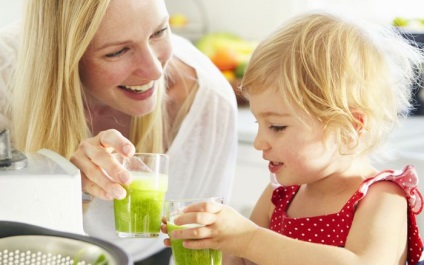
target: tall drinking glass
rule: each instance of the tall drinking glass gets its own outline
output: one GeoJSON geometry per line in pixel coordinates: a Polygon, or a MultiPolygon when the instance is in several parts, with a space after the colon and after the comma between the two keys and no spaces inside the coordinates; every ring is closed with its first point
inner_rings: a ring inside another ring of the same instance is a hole
{"type": "Polygon", "coordinates": [[[132,183],[124,187],[127,192],[127,196],[121,200],[114,200],[114,206],[115,228],[116,232],[119,237],[142,237],[147,238],[159,236],[164,200],[168,187],[168,174],[169,158],[166,154],[144,153],[137,153],[133,156],[128,158],[118,154],[114,154],[115,158],[132,174],[132,183]]]}
{"type": "MultiPolygon", "coordinates": [[[[182,243],[182,240],[174,239],[170,236],[171,245],[173,257],[175,265],[222,265],[222,252],[218,250],[208,249],[198,249],[194,250],[185,248],[182,243]]],[[[203,198],[185,199],[169,200],[165,201],[165,211],[167,222],[168,235],[175,230],[201,226],[202,225],[196,224],[191,224],[180,226],[174,225],[174,219],[178,216],[183,213],[184,208],[191,204],[200,202],[211,201],[223,203],[223,197],[212,197],[210,198],[203,198]]]]}

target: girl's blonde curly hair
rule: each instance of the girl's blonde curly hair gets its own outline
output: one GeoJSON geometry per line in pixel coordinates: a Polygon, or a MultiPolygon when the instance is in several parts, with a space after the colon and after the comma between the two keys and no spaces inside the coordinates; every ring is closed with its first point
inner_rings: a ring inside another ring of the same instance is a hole
{"type": "Polygon", "coordinates": [[[247,98],[251,94],[260,93],[267,89],[275,89],[281,96],[284,104],[293,110],[294,106],[303,110],[309,115],[318,119],[326,126],[326,130],[335,130],[340,143],[354,151],[358,145],[358,126],[362,126],[353,113],[359,111],[366,116],[366,139],[365,148],[359,152],[370,152],[382,143],[397,123],[399,115],[406,116],[411,108],[411,88],[423,60],[423,55],[404,38],[391,28],[371,28],[328,13],[319,12],[300,15],[279,28],[259,44],[252,56],[246,69],[240,88],[247,98]]]}

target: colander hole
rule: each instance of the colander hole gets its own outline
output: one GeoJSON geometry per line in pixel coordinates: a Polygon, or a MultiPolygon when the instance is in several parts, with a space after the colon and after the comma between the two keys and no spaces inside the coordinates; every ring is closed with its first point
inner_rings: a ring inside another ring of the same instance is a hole
{"type": "Polygon", "coordinates": [[[37,252],[17,250],[10,250],[6,249],[1,251],[0,252],[0,265],[71,265],[75,264],[80,265],[90,265],[92,264],[81,260],[76,263],[74,261],[70,256],[65,256],[60,254],[56,255],[51,253],[44,253],[39,251],[37,252]]]}

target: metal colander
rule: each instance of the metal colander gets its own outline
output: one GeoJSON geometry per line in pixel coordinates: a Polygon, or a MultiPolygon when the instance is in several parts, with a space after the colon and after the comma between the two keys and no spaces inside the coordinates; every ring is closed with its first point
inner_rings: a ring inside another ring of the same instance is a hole
{"type": "Polygon", "coordinates": [[[116,265],[133,264],[130,257],[120,248],[107,242],[95,238],[74,234],[56,231],[31,225],[21,223],[0,221],[0,265],[27,265],[107,265],[116,265]]]}
{"type": "Polygon", "coordinates": [[[88,265],[113,264],[117,264],[116,260],[105,250],[95,245],[80,241],[61,237],[45,236],[13,236],[1,239],[0,240],[0,264],[5,265],[25,264],[62,265],[88,265]]]}

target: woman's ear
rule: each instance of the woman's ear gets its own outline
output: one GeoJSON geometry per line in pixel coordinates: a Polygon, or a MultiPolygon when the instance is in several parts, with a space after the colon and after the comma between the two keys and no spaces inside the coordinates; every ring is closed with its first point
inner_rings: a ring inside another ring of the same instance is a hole
{"type": "Polygon", "coordinates": [[[361,135],[367,131],[367,117],[365,113],[361,110],[357,109],[351,109],[351,113],[355,120],[354,125],[354,127],[359,135],[361,135]]]}

